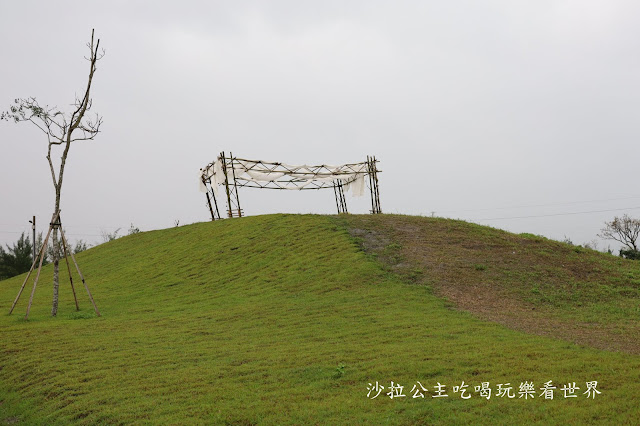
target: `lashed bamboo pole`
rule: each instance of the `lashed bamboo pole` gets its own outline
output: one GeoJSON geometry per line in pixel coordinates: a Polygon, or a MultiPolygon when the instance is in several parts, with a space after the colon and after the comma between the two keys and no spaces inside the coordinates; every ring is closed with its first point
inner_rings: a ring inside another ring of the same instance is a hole
{"type": "MultiPolygon", "coordinates": [[[[215,214],[217,217],[217,219],[221,219],[218,206],[216,197],[212,190],[211,194],[211,198],[213,199],[215,210],[215,214]]],[[[211,185],[210,179],[209,181],[210,185],[211,185]]],[[[207,191],[207,195],[209,196],[209,194],[207,191]]]]}
{"type": "MultiPolygon", "coordinates": [[[[40,250],[38,257],[34,259],[33,263],[30,270],[21,287],[15,300],[14,301],[12,306],[9,312],[11,315],[21,295],[30,276],[34,269],[37,262],[43,255],[43,250],[45,250],[46,244],[48,241],[49,236],[52,228],[50,227],[45,239],[45,241],[40,250]]],[[[42,263],[40,262],[40,268],[42,263]]],[[[35,240],[34,243],[35,246],[35,240]]]]}
{"type": "MultiPolygon", "coordinates": [[[[87,285],[84,277],[78,265],[74,255],[72,251],[70,251],[71,257],[76,267],[78,273],[81,279],[90,299],[92,303],[97,316],[101,316],[101,315],[95,303],[91,293],[87,285]]],[[[60,230],[63,243],[63,244],[67,244],[67,241],[63,231],[62,228],[60,230]]]]}
{"type": "Polygon", "coordinates": [[[375,206],[375,194],[374,185],[372,176],[373,172],[371,165],[371,161],[369,156],[367,156],[367,173],[369,180],[369,185],[371,196],[371,202],[372,208],[370,213],[375,214],[376,207],[375,206]]]}
{"type": "Polygon", "coordinates": [[[334,183],[333,189],[334,187],[334,193],[336,201],[337,211],[338,209],[338,214],[342,213],[341,212],[340,206],[338,198],[338,194],[336,188],[337,183],[334,183]]]}
{"type": "Polygon", "coordinates": [[[233,165],[234,158],[232,152],[230,152],[231,167],[234,181],[234,187],[236,202],[238,217],[242,217],[242,213],[241,211],[238,193],[237,188],[235,172],[235,169],[233,165]]]}
{"type": "Polygon", "coordinates": [[[341,213],[348,213],[345,195],[344,194],[343,186],[342,182],[338,179],[338,184],[337,189],[338,187],[339,200],[340,198],[341,213]]]}
{"type": "MultiPolygon", "coordinates": [[[[43,262],[44,258],[44,251],[41,252],[39,265],[38,270],[33,286],[26,314],[24,319],[28,319],[34,296],[38,280],[40,275],[43,262]]],[[[54,217],[50,224],[49,230],[45,239],[43,243],[43,250],[45,250],[47,245],[50,234],[54,227],[59,217],[60,211],[54,217]]]]}
{"type": "Polygon", "coordinates": [[[215,219],[215,217],[212,205],[210,196],[208,192],[208,187],[207,189],[206,187],[207,182],[204,176],[201,178],[203,185],[204,183],[205,187],[207,190],[207,192],[205,192],[206,197],[208,206],[211,214],[212,221],[216,220],[215,219]]]}
{"type": "Polygon", "coordinates": [[[228,219],[233,217],[232,212],[232,208],[231,197],[229,188],[228,175],[226,164],[226,159],[223,151],[221,154],[222,165],[223,171],[225,175],[225,187],[227,198],[227,203],[228,207],[227,211],[228,215],[228,219]]]}
{"type": "MultiPolygon", "coordinates": [[[[71,287],[76,307],[76,310],[79,311],[80,310],[75,290],[73,283],[73,280],[69,262],[68,259],[68,252],[72,251],[68,248],[66,243],[64,239],[62,239],[63,245],[63,250],[70,280],[71,287]]],[[[59,227],[62,229],[62,226],[59,227]]]]}
{"type": "Polygon", "coordinates": [[[211,216],[213,222],[214,220],[215,222],[215,218],[213,210],[209,193],[208,192],[204,195],[206,195],[207,201],[211,216]]]}
{"type": "Polygon", "coordinates": [[[382,213],[380,203],[379,188],[379,184],[377,176],[378,171],[377,168],[377,160],[375,156],[373,158],[374,182],[375,180],[375,191],[377,208],[377,212],[375,212],[379,214],[382,213]]]}

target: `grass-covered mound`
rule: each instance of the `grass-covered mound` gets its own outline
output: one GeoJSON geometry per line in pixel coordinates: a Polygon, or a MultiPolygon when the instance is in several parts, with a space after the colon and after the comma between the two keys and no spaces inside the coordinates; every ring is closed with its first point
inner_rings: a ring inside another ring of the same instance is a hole
{"type": "Polygon", "coordinates": [[[360,242],[367,252],[371,253],[389,270],[416,284],[429,286],[437,294],[452,302],[456,307],[473,313],[477,316],[494,321],[525,332],[551,336],[602,349],[620,351],[640,355],[640,262],[627,260],[619,257],[529,234],[518,235],[492,228],[457,220],[394,215],[378,216],[346,216],[350,231],[360,242]]]}
{"type": "Polygon", "coordinates": [[[50,318],[50,266],[44,270],[29,321],[22,320],[27,301],[25,295],[12,316],[6,315],[24,276],[0,282],[0,421],[30,424],[103,423],[294,423],[298,424],[483,422],[504,423],[537,421],[584,423],[604,420],[625,424],[639,419],[640,356],[600,351],[557,340],[525,334],[456,310],[432,293],[432,289],[383,267],[350,236],[345,220],[337,217],[272,215],[205,223],[129,236],[83,252],[77,257],[103,316],[96,318],[86,297],[80,298],[82,311],[76,314],[69,286],[61,280],[61,304],[58,318],[50,318]],[[536,385],[535,399],[518,398],[519,384],[526,381],[536,385]],[[496,398],[496,386],[508,382],[514,387],[515,399],[496,398]],[[551,379],[557,388],[553,401],[541,398],[539,388],[551,379]],[[559,388],[573,381],[580,389],[577,398],[564,399],[559,388]],[[405,397],[390,399],[386,394],[391,381],[403,385],[405,397]],[[488,381],[495,392],[488,401],[472,388],[488,381]],[[377,382],[386,387],[376,399],[367,398],[368,384],[377,382]],[[585,382],[596,380],[601,394],[587,400],[585,382]],[[412,398],[411,388],[419,382],[429,389],[424,398],[412,398]],[[432,398],[436,383],[446,384],[447,398],[432,398]],[[466,382],[468,401],[452,389],[466,382]]]}

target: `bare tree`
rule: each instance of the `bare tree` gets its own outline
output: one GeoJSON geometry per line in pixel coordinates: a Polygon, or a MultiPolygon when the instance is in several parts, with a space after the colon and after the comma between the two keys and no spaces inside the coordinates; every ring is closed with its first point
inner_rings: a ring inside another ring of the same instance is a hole
{"type": "MultiPolygon", "coordinates": [[[[88,114],[92,106],[92,100],[90,92],[97,61],[104,57],[104,50],[99,51],[100,40],[94,41],[94,33],[92,29],[91,40],[87,45],[90,51],[89,57],[84,57],[89,61],[90,65],[87,85],[82,98],[76,97],[73,105],[74,109],[72,113],[65,113],[57,109],[57,107],[41,106],[34,97],[15,100],[9,111],[1,113],[0,119],[17,123],[22,122],[30,122],[43,132],[47,136],[48,144],[47,158],[55,191],[55,204],[52,220],[58,217],[60,210],[60,198],[65,165],[72,142],[88,140],[93,140],[99,132],[103,119],[97,114],[91,119],[88,114]],[[55,167],[51,157],[54,146],[62,149],[57,176],[55,167]]],[[[60,244],[58,237],[58,226],[54,225],[52,236],[53,249],[52,258],[54,267],[52,316],[56,316],[58,307],[60,244]]]]}
{"type": "Polygon", "coordinates": [[[614,220],[610,222],[605,222],[605,227],[601,229],[601,233],[597,235],[602,238],[614,240],[623,244],[630,250],[637,252],[638,250],[638,239],[640,235],[640,219],[635,219],[625,214],[622,218],[614,217],[614,220]]]}

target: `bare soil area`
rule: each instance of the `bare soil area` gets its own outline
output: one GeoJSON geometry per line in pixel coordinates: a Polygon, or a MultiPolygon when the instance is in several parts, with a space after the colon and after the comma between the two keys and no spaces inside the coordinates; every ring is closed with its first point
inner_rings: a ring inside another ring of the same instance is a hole
{"type": "Polygon", "coordinates": [[[497,322],[511,328],[534,334],[548,336],[600,349],[640,354],[640,322],[639,318],[640,304],[638,279],[640,275],[640,262],[635,263],[612,256],[531,235],[517,235],[460,221],[432,218],[392,215],[345,216],[350,234],[358,240],[364,251],[377,258],[389,270],[399,274],[412,283],[431,287],[436,295],[446,298],[455,308],[467,311],[483,319],[497,322]]]}

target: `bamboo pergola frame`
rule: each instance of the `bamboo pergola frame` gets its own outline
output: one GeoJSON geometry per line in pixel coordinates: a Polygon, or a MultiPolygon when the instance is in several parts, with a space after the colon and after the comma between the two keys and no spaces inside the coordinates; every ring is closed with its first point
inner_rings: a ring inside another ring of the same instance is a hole
{"type": "Polygon", "coordinates": [[[217,159],[201,169],[201,188],[206,195],[206,204],[213,220],[221,219],[216,186],[223,186],[226,203],[226,214],[227,218],[242,217],[244,213],[239,203],[238,188],[250,188],[284,190],[316,190],[333,188],[335,196],[338,213],[349,213],[344,192],[346,188],[360,178],[365,178],[371,195],[371,214],[381,214],[378,179],[377,174],[382,171],[377,168],[378,160],[373,156],[368,156],[366,161],[358,163],[351,163],[338,166],[319,165],[315,166],[292,166],[284,163],[245,159],[234,157],[232,153],[221,152],[217,159]],[[242,173],[237,177],[236,170],[242,173]]]}

